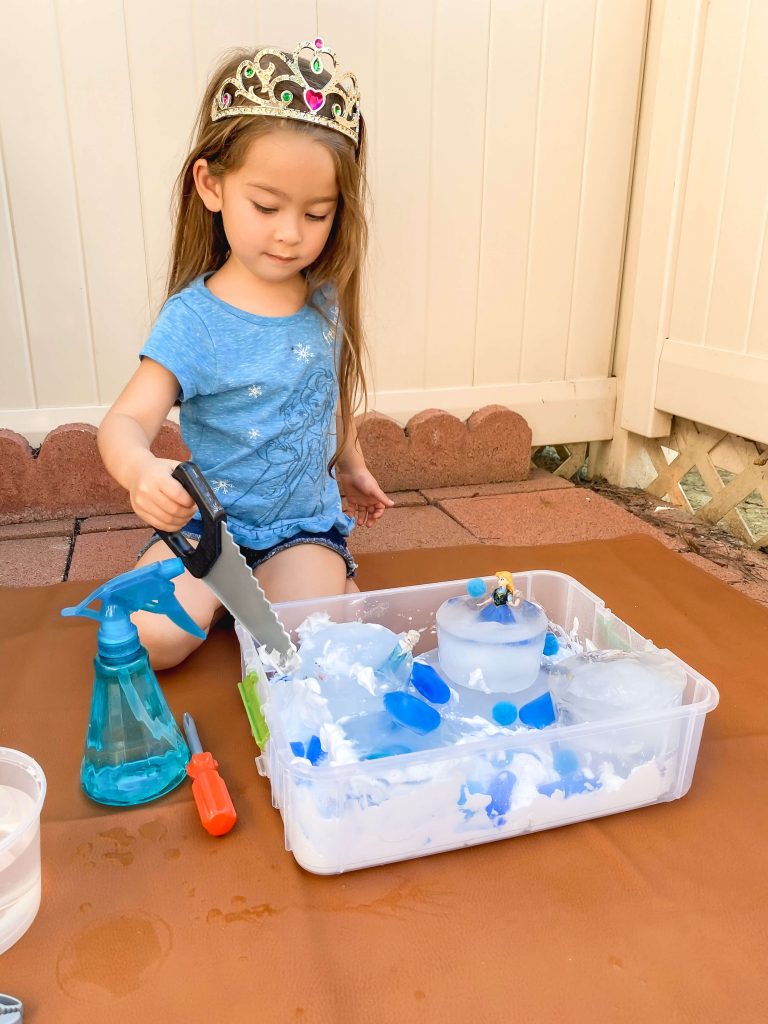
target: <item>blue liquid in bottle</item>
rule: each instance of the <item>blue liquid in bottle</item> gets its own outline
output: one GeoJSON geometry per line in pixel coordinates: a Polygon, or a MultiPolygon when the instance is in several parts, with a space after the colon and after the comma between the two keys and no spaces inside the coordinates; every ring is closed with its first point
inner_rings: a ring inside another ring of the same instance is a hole
{"type": "Polygon", "coordinates": [[[183,737],[175,722],[150,666],[144,648],[140,648],[139,656],[128,665],[110,666],[99,657],[95,659],[95,677],[90,719],[81,769],[81,782],[86,793],[99,803],[127,806],[150,801],[170,791],[184,780],[190,755],[183,737]]]}

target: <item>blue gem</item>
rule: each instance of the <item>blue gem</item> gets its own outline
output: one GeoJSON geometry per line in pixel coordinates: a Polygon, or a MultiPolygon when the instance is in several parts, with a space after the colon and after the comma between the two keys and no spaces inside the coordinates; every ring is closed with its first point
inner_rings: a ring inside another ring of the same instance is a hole
{"type": "Polygon", "coordinates": [[[310,763],[314,765],[317,764],[320,759],[326,755],[322,748],[320,739],[317,735],[313,735],[307,745],[306,756],[310,763]]]}
{"type": "Polygon", "coordinates": [[[441,723],[441,717],[439,713],[423,701],[401,691],[396,691],[385,694],[384,699],[384,704],[387,711],[397,723],[418,733],[423,735],[431,732],[438,728],[441,723]]]}
{"type": "Polygon", "coordinates": [[[418,692],[431,703],[444,704],[450,700],[450,689],[433,667],[422,662],[414,661],[412,668],[410,681],[418,692]]]}
{"type": "Polygon", "coordinates": [[[544,655],[548,656],[556,654],[559,650],[559,644],[557,639],[554,634],[548,632],[546,635],[543,651],[544,655]]]}
{"type": "Polygon", "coordinates": [[[556,716],[550,693],[547,692],[520,708],[519,715],[521,723],[533,728],[542,729],[554,723],[556,716]]]}

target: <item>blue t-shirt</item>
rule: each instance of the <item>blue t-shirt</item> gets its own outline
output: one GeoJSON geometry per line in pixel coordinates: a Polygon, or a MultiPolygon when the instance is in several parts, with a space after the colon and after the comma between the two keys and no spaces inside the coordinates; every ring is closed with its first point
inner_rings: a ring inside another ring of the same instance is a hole
{"type": "MultiPolygon", "coordinates": [[[[192,457],[227,511],[230,530],[239,544],[263,550],[302,531],[323,532],[335,527],[347,536],[355,522],[342,512],[338,486],[326,468],[335,451],[335,415],[338,397],[336,340],[333,330],[317,310],[308,305],[286,317],[267,317],[246,312],[216,297],[205,285],[206,274],[167,300],[139,356],[148,356],[172,372],[180,384],[180,431],[192,457]]],[[[336,308],[327,309],[332,322],[336,320],[336,308]]]]}

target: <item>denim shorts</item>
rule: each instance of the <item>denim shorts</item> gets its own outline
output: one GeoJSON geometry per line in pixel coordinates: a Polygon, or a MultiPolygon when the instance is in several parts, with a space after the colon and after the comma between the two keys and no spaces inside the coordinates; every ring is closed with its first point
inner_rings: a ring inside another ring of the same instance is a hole
{"type": "MultiPolygon", "coordinates": [[[[240,544],[240,549],[249,567],[255,570],[275,554],[293,547],[304,544],[316,544],[329,548],[341,556],[345,562],[347,578],[354,578],[357,566],[348,548],[345,537],[335,526],[326,531],[318,533],[302,531],[265,549],[253,549],[240,544]]],[[[199,540],[202,533],[202,525],[199,520],[192,519],[181,531],[182,535],[189,540],[199,540]]],[[[138,560],[155,543],[161,540],[160,534],[154,533],[143,546],[137,556],[138,560]]]]}

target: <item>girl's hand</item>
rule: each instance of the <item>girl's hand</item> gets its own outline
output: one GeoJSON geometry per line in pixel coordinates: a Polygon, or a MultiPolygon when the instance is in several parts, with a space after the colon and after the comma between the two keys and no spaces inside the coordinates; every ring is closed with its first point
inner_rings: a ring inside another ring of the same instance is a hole
{"type": "Polygon", "coordinates": [[[339,472],[338,479],[344,493],[344,503],[347,514],[355,517],[358,525],[372,526],[374,522],[382,516],[386,508],[394,506],[394,502],[386,496],[371,473],[365,467],[349,473],[339,472]]]}
{"type": "Polygon", "coordinates": [[[142,459],[134,472],[130,481],[129,491],[131,504],[137,515],[155,529],[170,533],[177,532],[190,520],[195,509],[195,503],[180,483],[170,475],[179,463],[175,460],[159,459],[147,452],[147,457],[142,459]]]}

